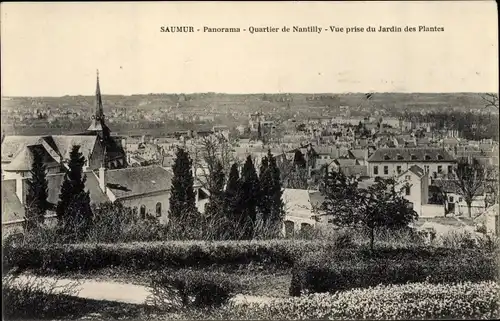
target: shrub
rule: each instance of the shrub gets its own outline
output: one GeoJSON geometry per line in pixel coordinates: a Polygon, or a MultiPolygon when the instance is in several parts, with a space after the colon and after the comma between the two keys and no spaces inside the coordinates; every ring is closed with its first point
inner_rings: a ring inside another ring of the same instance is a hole
{"type": "Polygon", "coordinates": [[[475,283],[467,282],[450,285],[446,284],[432,284],[424,282],[400,285],[382,285],[366,289],[357,289],[331,294],[313,294],[296,298],[291,298],[271,301],[267,303],[253,303],[231,304],[209,315],[205,314],[191,314],[190,318],[211,319],[226,319],[297,320],[309,319],[313,320],[326,319],[340,320],[379,319],[405,320],[418,319],[497,319],[500,313],[498,298],[500,287],[496,282],[485,282],[475,283]]]}
{"type": "Polygon", "coordinates": [[[163,309],[167,309],[183,307],[194,308],[212,308],[219,307],[227,303],[236,293],[240,285],[231,281],[223,273],[189,270],[187,271],[179,271],[172,273],[165,273],[152,280],[151,285],[151,291],[152,295],[147,300],[155,306],[163,309]]]}
{"type": "Polygon", "coordinates": [[[86,271],[118,266],[135,270],[144,270],[159,269],[167,267],[205,267],[215,265],[247,265],[251,263],[266,266],[291,267],[297,259],[305,253],[331,248],[334,246],[326,242],[279,240],[271,240],[267,241],[229,241],[211,242],[193,241],[103,244],[55,244],[47,246],[4,246],[4,268],[16,267],[22,270],[27,269],[62,272],[67,271],[86,271]]]}
{"type": "Polygon", "coordinates": [[[329,253],[322,251],[308,255],[298,262],[294,268],[289,291],[291,296],[299,296],[302,292],[311,293],[332,292],[356,288],[364,288],[381,284],[402,284],[408,282],[452,283],[462,281],[477,281],[494,280],[497,276],[495,253],[475,250],[433,248],[407,249],[379,249],[373,252],[362,248],[357,250],[347,249],[329,253]]]}
{"type": "Polygon", "coordinates": [[[63,286],[57,286],[57,280],[49,281],[32,276],[17,278],[11,275],[4,275],[2,278],[2,296],[4,317],[8,319],[19,319],[49,317],[62,312],[60,310],[66,308],[61,304],[66,297],[77,294],[77,283],[73,283],[63,286]]]}

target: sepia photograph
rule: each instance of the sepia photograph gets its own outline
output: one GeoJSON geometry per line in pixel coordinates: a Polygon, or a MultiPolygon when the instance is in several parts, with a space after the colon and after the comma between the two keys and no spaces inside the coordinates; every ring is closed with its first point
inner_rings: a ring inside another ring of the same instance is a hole
{"type": "Polygon", "coordinates": [[[496,1],[405,1],[133,2],[4,2],[0,5],[1,57],[2,318],[6,320],[420,320],[500,319],[499,118],[498,14],[496,1]]]}

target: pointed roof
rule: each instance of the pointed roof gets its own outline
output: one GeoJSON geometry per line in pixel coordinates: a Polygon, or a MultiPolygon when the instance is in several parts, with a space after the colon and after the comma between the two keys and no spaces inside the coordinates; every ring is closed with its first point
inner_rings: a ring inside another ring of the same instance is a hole
{"type": "Polygon", "coordinates": [[[101,94],[99,80],[99,73],[97,69],[96,95],[95,108],[95,113],[92,117],[92,121],[91,124],[87,130],[90,131],[103,131],[104,127],[105,127],[104,122],[104,114],[101,94]]]}

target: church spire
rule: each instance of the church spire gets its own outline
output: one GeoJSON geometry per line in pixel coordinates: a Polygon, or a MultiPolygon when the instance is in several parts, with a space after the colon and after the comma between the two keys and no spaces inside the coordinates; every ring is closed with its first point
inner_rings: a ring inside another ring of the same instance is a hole
{"type": "Polygon", "coordinates": [[[98,121],[103,121],[104,119],[104,115],[102,101],[100,88],[99,79],[99,70],[97,70],[97,74],[96,93],[96,102],[95,119],[98,121]]]}
{"type": "Polygon", "coordinates": [[[96,97],[95,104],[95,112],[92,116],[92,121],[90,127],[86,130],[90,131],[95,132],[101,132],[106,129],[106,126],[104,122],[104,116],[102,100],[99,81],[99,72],[97,69],[96,88],[96,94],[95,92],[96,97]]]}

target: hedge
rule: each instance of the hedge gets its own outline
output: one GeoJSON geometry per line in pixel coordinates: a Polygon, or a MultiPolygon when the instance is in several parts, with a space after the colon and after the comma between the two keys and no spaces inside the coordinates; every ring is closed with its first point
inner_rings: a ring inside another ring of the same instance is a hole
{"type": "Polygon", "coordinates": [[[327,242],[274,240],[272,241],[233,241],[211,242],[194,241],[184,242],[167,242],[100,244],[51,244],[50,246],[38,247],[9,245],[3,246],[4,254],[3,264],[5,269],[17,268],[21,270],[28,269],[32,270],[61,272],[72,271],[87,271],[118,266],[135,270],[151,270],[172,267],[178,268],[187,267],[203,267],[215,265],[244,265],[248,264],[271,265],[284,268],[292,266],[304,253],[327,249],[333,247],[327,242]]]}
{"type": "Polygon", "coordinates": [[[499,296],[500,286],[494,282],[482,282],[478,283],[466,282],[455,284],[433,284],[425,282],[400,285],[379,286],[366,289],[354,289],[333,294],[312,294],[300,297],[276,300],[265,303],[254,303],[232,304],[211,314],[201,313],[188,315],[192,319],[245,320],[351,320],[404,320],[427,319],[499,319],[499,296]]]}
{"type": "Polygon", "coordinates": [[[440,248],[428,249],[423,248],[419,249],[381,249],[371,252],[363,249],[353,250],[343,250],[327,253],[322,251],[306,256],[299,261],[294,268],[290,290],[290,295],[298,296],[304,293],[313,293],[332,292],[357,288],[364,288],[381,284],[403,284],[409,282],[451,283],[465,281],[485,281],[497,279],[498,275],[496,259],[499,255],[489,251],[440,248]]]}

